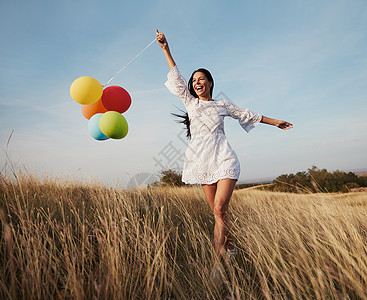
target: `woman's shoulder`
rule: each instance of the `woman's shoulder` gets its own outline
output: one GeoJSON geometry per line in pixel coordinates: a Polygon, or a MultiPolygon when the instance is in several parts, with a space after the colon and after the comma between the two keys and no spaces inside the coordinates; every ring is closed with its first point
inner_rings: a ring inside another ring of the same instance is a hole
{"type": "Polygon", "coordinates": [[[220,106],[231,107],[236,107],[237,105],[231,101],[227,99],[222,98],[218,100],[216,100],[217,104],[222,105],[220,106]]]}
{"type": "Polygon", "coordinates": [[[228,101],[224,99],[220,98],[221,99],[213,99],[213,104],[219,106],[224,106],[228,105],[228,101]]]}

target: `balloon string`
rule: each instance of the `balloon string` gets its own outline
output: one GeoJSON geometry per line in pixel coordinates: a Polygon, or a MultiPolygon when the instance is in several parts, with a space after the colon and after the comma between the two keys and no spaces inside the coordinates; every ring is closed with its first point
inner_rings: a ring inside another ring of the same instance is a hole
{"type": "Polygon", "coordinates": [[[131,63],[137,58],[146,50],[156,41],[156,38],[151,42],[139,53],[123,67],[110,79],[107,82],[103,87],[107,86],[115,77],[131,63]]]}

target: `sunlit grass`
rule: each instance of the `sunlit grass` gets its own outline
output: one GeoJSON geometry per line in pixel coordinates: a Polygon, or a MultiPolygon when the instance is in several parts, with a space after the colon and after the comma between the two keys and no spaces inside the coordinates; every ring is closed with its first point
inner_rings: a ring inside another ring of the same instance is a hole
{"type": "Polygon", "coordinates": [[[39,179],[31,175],[16,173],[16,177],[5,175],[0,176],[0,214],[1,224],[0,257],[1,261],[0,280],[0,298],[5,299],[36,299],[65,298],[88,299],[215,299],[227,297],[241,299],[308,298],[313,299],[336,298],[367,299],[367,193],[299,195],[252,190],[239,190],[234,192],[230,207],[230,216],[233,236],[239,249],[236,263],[231,267],[225,266],[226,272],[221,284],[212,280],[212,269],[216,262],[212,242],[214,218],[199,187],[171,188],[167,187],[136,190],[112,189],[95,183],[90,185],[69,179],[51,178],[39,179]]]}

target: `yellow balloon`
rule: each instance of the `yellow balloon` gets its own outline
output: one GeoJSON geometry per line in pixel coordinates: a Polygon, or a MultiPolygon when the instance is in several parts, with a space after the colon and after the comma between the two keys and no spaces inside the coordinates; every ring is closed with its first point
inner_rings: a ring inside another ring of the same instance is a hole
{"type": "Polygon", "coordinates": [[[92,104],[96,102],[101,98],[103,91],[103,87],[97,80],[93,78],[88,76],[83,76],[85,77],[80,77],[75,80],[72,84],[70,88],[70,94],[73,100],[81,104],[92,104]]]}

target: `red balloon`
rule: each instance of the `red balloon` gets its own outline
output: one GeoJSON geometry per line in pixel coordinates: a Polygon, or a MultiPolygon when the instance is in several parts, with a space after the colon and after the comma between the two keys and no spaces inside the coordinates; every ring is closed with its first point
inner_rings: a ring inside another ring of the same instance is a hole
{"type": "Polygon", "coordinates": [[[121,87],[117,86],[112,86],[105,88],[103,91],[102,97],[101,97],[103,105],[108,111],[116,111],[120,113],[125,113],[123,112],[127,111],[131,104],[131,98],[129,94],[126,90],[121,87]]]}

